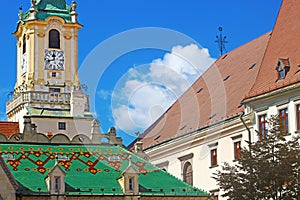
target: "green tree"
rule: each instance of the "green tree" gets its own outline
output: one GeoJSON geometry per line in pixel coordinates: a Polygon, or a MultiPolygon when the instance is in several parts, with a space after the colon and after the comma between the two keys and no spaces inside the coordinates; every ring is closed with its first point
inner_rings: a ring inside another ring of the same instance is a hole
{"type": "Polygon", "coordinates": [[[226,163],[221,167],[221,170],[216,173],[214,178],[216,179],[221,189],[224,193],[223,196],[233,200],[264,200],[262,199],[271,200],[287,200],[300,199],[299,172],[300,174],[300,154],[299,135],[297,134],[292,136],[280,131],[279,125],[274,120],[269,122],[274,124],[269,130],[269,133],[266,139],[261,140],[251,144],[248,148],[243,148],[241,151],[241,155],[239,161],[233,165],[226,163]]]}

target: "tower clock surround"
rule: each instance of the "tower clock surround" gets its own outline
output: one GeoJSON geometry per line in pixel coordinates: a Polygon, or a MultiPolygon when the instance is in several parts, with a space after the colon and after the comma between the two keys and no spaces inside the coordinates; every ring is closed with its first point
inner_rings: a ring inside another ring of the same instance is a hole
{"type": "Polygon", "coordinates": [[[44,58],[45,64],[44,62],[45,70],[64,70],[64,51],[60,50],[50,50],[46,49],[45,52],[44,58]]]}
{"type": "Polygon", "coordinates": [[[77,21],[76,5],[75,1],[69,6],[65,0],[57,1],[41,0],[39,1],[33,1],[30,9],[24,14],[22,10],[19,14],[20,19],[14,35],[17,39],[17,70],[16,83],[14,89],[14,97],[7,102],[6,111],[9,121],[18,122],[21,130],[24,128],[24,116],[30,116],[32,120],[38,127],[37,131],[46,135],[51,132],[51,135],[60,134],[64,134],[71,138],[75,135],[81,133],[91,133],[91,123],[95,119],[89,109],[89,100],[88,95],[81,90],[81,84],[78,75],[78,31],[83,27],[77,21]],[[58,124],[66,124],[66,130],[58,129],[58,124]]]}

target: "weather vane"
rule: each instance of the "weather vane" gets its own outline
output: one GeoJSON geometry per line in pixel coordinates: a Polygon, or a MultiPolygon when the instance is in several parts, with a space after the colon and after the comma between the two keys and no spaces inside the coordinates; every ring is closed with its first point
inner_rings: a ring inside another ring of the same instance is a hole
{"type": "Polygon", "coordinates": [[[222,27],[218,27],[220,28],[218,29],[220,33],[219,36],[216,36],[217,40],[214,42],[217,42],[219,46],[219,48],[221,55],[222,56],[224,52],[228,52],[226,50],[225,44],[229,42],[226,41],[226,36],[223,36],[222,33],[223,29],[222,27]]]}

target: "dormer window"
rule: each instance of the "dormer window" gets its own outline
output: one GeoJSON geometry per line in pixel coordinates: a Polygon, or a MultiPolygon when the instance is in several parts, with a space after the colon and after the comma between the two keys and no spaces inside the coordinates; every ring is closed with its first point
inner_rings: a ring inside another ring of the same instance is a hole
{"type": "Polygon", "coordinates": [[[287,74],[290,69],[290,65],[289,58],[279,58],[276,68],[276,69],[278,73],[278,80],[283,79],[285,78],[287,74]]]}
{"type": "Polygon", "coordinates": [[[55,30],[57,29],[53,29],[49,31],[49,48],[60,49],[60,35],[59,31],[55,30]]]}
{"type": "Polygon", "coordinates": [[[279,70],[279,79],[284,79],[285,77],[285,70],[281,70],[280,72],[279,70]]]}
{"type": "Polygon", "coordinates": [[[130,177],[129,180],[129,189],[130,191],[134,191],[134,177],[130,177]]]}
{"type": "Polygon", "coordinates": [[[60,191],[61,185],[60,187],[61,183],[61,179],[62,178],[58,177],[53,178],[55,179],[55,190],[56,192],[60,191]]]}
{"type": "Polygon", "coordinates": [[[54,194],[64,194],[65,192],[65,178],[66,174],[61,168],[59,165],[60,164],[56,164],[52,170],[50,171],[48,175],[45,179],[48,190],[51,195],[54,194]]]}

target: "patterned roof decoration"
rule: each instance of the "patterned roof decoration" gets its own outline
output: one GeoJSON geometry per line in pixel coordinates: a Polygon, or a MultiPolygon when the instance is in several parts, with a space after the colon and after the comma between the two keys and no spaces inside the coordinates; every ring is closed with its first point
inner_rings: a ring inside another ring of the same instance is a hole
{"type": "Polygon", "coordinates": [[[131,152],[119,146],[99,145],[90,146],[72,145],[43,145],[21,144],[0,144],[0,154],[6,163],[13,176],[19,184],[19,192],[24,194],[37,193],[49,193],[45,180],[49,173],[57,163],[66,174],[65,181],[67,194],[71,195],[82,194],[92,194],[123,195],[123,192],[117,180],[127,168],[129,164],[129,156],[131,156],[133,167],[140,173],[139,180],[140,193],[145,195],[149,194],[184,195],[206,195],[207,193],[191,186],[160,169],[148,162],[138,157],[131,152]],[[157,179],[166,184],[157,184],[157,179]],[[33,182],[31,177],[36,177],[33,182]]]}

